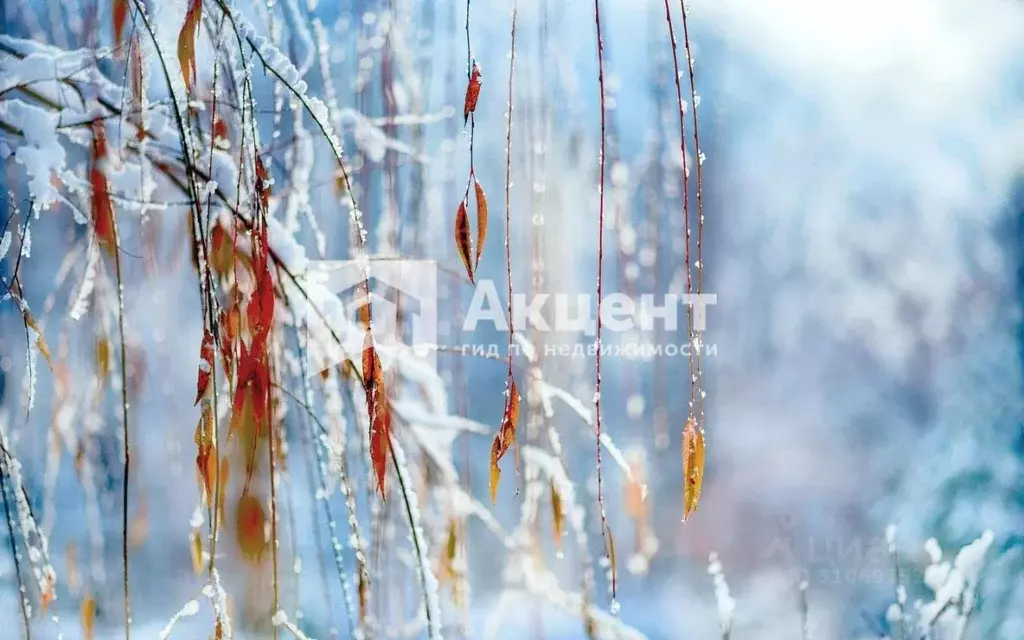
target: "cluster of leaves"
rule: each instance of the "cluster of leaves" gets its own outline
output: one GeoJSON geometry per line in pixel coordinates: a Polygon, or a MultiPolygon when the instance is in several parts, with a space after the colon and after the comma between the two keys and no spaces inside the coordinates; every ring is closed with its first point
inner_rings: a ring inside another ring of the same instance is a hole
{"type": "MultiPolygon", "coordinates": [[[[74,51],[5,36],[0,45],[5,73],[27,73],[5,90],[0,122],[30,180],[28,212],[14,208],[18,263],[6,291],[17,304],[31,342],[28,359],[41,353],[55,374],[55,416],[47,462],[54,478],[65,448],[72,449],[95,529],[93,562],[101,562],[105,544],[97,477],[105,464],[97,450],[106,416],[105,393],[120,396],[121,512],[124,635],[132,634],[130,558],[148,530],[132,464],[143,364],[141,341],[125,318],[126,275],[121,264],[138,213],[148,275],[169,275],[177,264],[161,265],[162,230],[172,228],[174,253],[188,253],[202,305],[196,377],[194,442],[197,503],[188,538],[193,566],[213,615],[211,638],[232,638],[234,600],[241,597],[265,627],[303,633],[285,614],[280,571],[283,515],[294,521],[295,504],[279,501],[279,483],[291,482],[296,460],[314,471],[315,504],[328,523],[331,551],[352,637],[365,637],[402,623],[387,594],[406,574],[389,579],[390,506],[397,504],[408,528],[414,562],[409,572],[422,591],[422,623],[431,639],[441,637],[440,581],[464,615],[470,603],[466,573],[469,521],[473,517],[507,549],[510,585],[579,615],[589,637],[638,637],[637,633],[593,604],[594,579],[584,510],[562,454],[561,437],[552,422],[554,398],[569,406],[600,453],[608,450],[626,477],[628,514],[635,524],[637,554],[647,553],[652,525],[641,461],[627,462],[601,428],[600,400],[591,414],[566,392],[544,381],[535,347],[522,397],[513,369],[512,285],[510,184],[515,23],[513,14],[506,143],[505,238],[510,324],[504,407],[498,424],[486,427],[451,412],[440,371],[423,371],[400,352],[395,367],[385,369],[370,303],[360,308],[359,322],[334,321],[322,290],[299,277],[307,252],[298,242],[297,192],[308,186],[312,162],[301,156],[314,139],[305,128],[310,122],[340,176],[336,208],[349,211],[349,256],[365,265],[362,293],[370,299],[371,250],[350,174],[353,158],[343,158],[344,123],[334,90],[323,27],[311,13],[297,18],[317,54],[299,66],[281,52],[279,31],[264,39],[241,12],[218,0],[189,0],[177,34],[177,65],[165,54],[159,25],[142,0],[112,0],[113,50],[88,46],[74,51]],[[71,321],[89,317],[95,340],[94,388],[84,400],[73,388],[67,345],[77,327],[60,325],[60,351],[53,355],[21,289],[17,271],[30,252],[29,226],[47,208],[67,213],[88,232],[76,235],[45,311],[53,312],[65,280],[82,265],[80,283],[66,298],[71,321]],[[455,469],[451,445],[456,436],[492,432],[488,487],[492,505],[498,502],[501,462],[512,450],[525,471],[521,520],[510,532],[474,497],[455,469]],[[539,545],[539,503],[549,501],[551,531],[560,554],[564,537],[573,535],[584,580],[581,591],[561,589],[539,545]],[[247,578],[269,572],[274,600],[260,612],[259,597],[240,586],[233,594],[221,572],[237,557],[247,578]],[[258,68],[274,82],[273,144],[263,145],[255,85],[258,68]],[[521,447],[518,431],[523,396],[544,428],[521,447]],[[304,78],[318,61],[326,103],[312,96],[304,78]],[[286,108],[293,114],[291,149],[276,146],[286,108]],[[332,345],[344,352],[341,363],[307,371],[332,345]],[[88,180],[78,179],[66,159],[83,146],[88,180]],[[28,160],[53,142],[63,151],[45,162],[28,160]],[[202,44],[210,44],[212,74],[199,73],[202,44]],[[332,502],[344,508],[349,536],[341,535],[332,502]],[[348,328],[362,334],[360,349],[346,351],[348,328]],[[28,78],[39,62],[63,73],[28,78]],[[166,101],[151,94],[151,72],[168,95],[166,101]],[[284,154],[283,187],[277,189],[273,171],[284,154]],[[222,543],[225,531],[232,531],[236,556],[230,556],[222,543]],[[357,500],[363,479],[372,490],[357,500]],[[68,412],[88,416],[77,424],[68,412]],[[44,190],[33,180],[45,173],[44,190]]],[[[467,184],[455,217],[455,250],[475,285],[488,233],[488,201],[473,164],[473,141],[482,81],[480,66],[471,59],[463,102],[464,125],[469,124],[470,161],[467,184]],[[474,238],[468,213],[471,189],[477,214],[474,238]]],[[[19,513],[8,517],[11,542],[28,548],[43,614],[57,596],[57,576],[47,550],[54,516],[37,521],[5,435],[2,472],[19,513]]],[[[683,433],[686,517],[696,509],[704,467],[703,413],[690,415],[683,433]]],[[[115,608],[97,600],[98,580],[92,575],[77,592],[83,634],[91,637],[115,608]]],[[[599,509],[613,599],[618,560],[602,502],[599,509]]],[[[196,600],[189,600],[167,625],[164,638],[180,620],[198,614],[196,600]]],[[[355,160],[365,168],[373,154],[356,136],[355,160]]],[[[32,614],[29,589],[22,585],[26,634],[32,614]]],[[[69,554],[64,573],[79,573],[69,554]]],[[[307,211],[308,228],[319,234],[315,218],[307,211]]],[[[333,611],[323,565],[327,611],[333,611]]]]}

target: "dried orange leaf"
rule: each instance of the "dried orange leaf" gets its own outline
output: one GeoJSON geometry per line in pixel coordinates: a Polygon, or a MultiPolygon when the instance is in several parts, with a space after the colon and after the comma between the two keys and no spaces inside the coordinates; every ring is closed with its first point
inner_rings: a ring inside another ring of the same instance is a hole
{"type": "Polygon", "coordinates": [[[201,18],[202,0],[191,0],[187,10],[184,22],[179,33],[177,46],[179,61],[183,78],[188,92],[192,93],[196,78],[195,45],[197,33],[201,18]]]}
{"type": "Polygon", "coordinates": [[[194,404],[198,405],[201,400],[206,394],[210,381],[213,366],[214,350],[214,341],[212,332],[208,328],[204,334],[201,345],[200,356],[200,362],[198,366],[197,387],[197,392],[194,404]]]}
{"type": "Polygon", "coordinates": [[[83,636],[84,640],[92,640],[94,637],[94,630],[96,607],[95,600],[91,597],[86,597],[82,602],[80,608],[80,616],[83,632],[83,636]]]}
{"type": "Polygon", "coordinates": [[[47,362],[51,370],[53,368],[49,346],[45,340],[43,334],[32,315],[26,310],[24,313],[24,318],[27,325],[36,334],[35,343],[39,351],[47,362]]]}
{"type": "Polygon", "coordinates": [[[193,531],[190,535],[190,552],[193,568],[196,575],[202,574],[203,570],[203,562],[202,555],[203,551],[202,546],[202,540],[198,531],[193,531]]]}
{"type": "Polygon", "coordinates": [[[455,240],[457,249],[471,283],[475,283],[472,262],[470,257],[471,253],[470,229],[467,209],[467,204],[464,199],[460,204],[457,213],[455,223],[455,240]]]}
{"type": "Polygon", "coordinates": [[[96,354],[97,372],[100,377],[104,377],[109,373],[110,355],[110,343],[106,338],[102,337],[97,340],[96,349],[96,354]]]}
{"type": "Polygon", "coordinates": [[[225,519],[226,505],[226,491],[230,470],[229,461],[227,457],[222,457],[220,465],[219,477],[216,482],[219,482],[218,505],[218,513],[219,519],[222,523],[225,519]]]}
{"type": "Polygon", "coordinates": [[[552,511],[553,517],[553,531],[556,546],[561,550],[561,540],[564,534],[564,516],[561,497],[553,481],[550,485],[552,511]]]}
{"type": "Polygon", "coordinates": [[[496,502],[497,492],[501,472],[498,463],[516,441],[516,432],[519,416],[519,407],[520,399],[514,377],[509,376],[507,394],[501,425],[493,441],[490,458],[490,492],[492,503],[496,502]]]}
{"type": "Polygon", "coordinates": [[[477,239],[475,251],[474,271],[477,270],[484,246],[487,233],[488,219],[488,206],[485,193],[479,181],[474,176],[474,186],[477,211],[477,239]]]}
{"type": "Polygon", "coordinates": [[[697,423],[693,416],[689,416],[684,430],[682,451],[684,482],[684,510],[683,521],[687,520],[696,510],[700,497],[704,472],[705,460],[705,442],[703,429],[698,427],[697,423]]]}
{"type": "Polygon", "coordinates": [[[497,462],[499,457],[500,445],[500,433],[496,437],[492,445],[490,460],[490,464],[489,487],[492,504],[496,504],[498,486],[499,486],[501,471],[497,462]]]}
{"type": "Polygon", "coordinates": [[[603,528],[607,546],[606,550],[609,563],[608,571],[609,569],[611,588],[611,594],[613,599],[617,596],[617,559],[614,538],[610,528],[605,522],[603,528]]]}
{"type": "Polygon", "coordinates": [[[360,621],[365,621],[368,607],[369,585],[368,577],[366,571],[361,569],[358,573],[358,592],[360,615],[360,621]]]}
{"type": "Polygon", "coordinates": [[[250,494],[243,494],[239,500],[236,512],[236,539],[243,556],[252,561],[257,561],[261,560],[266,549],[267,545],[265,534],[266,515],[262,503],[256,498],[250,494]]]}
{"type": "Polygon", "coordinates": [[[464,104],[464,124],[468,121],[469,115],[475,111],[481,87],[482,74],[479,66],[474,62],[472,68],[466,92],[464,104]]]}
{"type": "Polygon", "coordinates": [[[52,574],[47,574],[40,584],[40,608],[43,615],[46,614],[49,604],[56,600],[55,585],[55,581],[52,574]]]}
{"type": "Polygon", "coordinates": [[[363,298],[358,307],[358,314],[363,327],[365,331],[369,331],[372,323],[372,314],[371,295],[368,282],[364,281],[360,286],[363,298]]]}
{"type": "Polygon", "coordinates": [[[370,454],[381,497],[386,499],[385,486],[387,459],[390,443],[391,419],[390,408],[387,397],[381,362],[374,346],[371,332],[366,331],[362,359],[364,383],[370,429],[370,454]]]}

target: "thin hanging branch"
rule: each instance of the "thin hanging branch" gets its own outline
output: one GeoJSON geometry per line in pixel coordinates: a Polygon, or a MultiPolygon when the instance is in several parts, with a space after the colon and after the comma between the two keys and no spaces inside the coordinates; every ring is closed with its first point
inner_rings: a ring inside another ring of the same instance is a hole
{"type": "Polygon", "coordinates": [[[21,561],[21,556],[17,549],[14,522],[9,503],[6,479],[9,462],[6,447],[0,453],[0,494],[2,498],[11,554],[13,560],[18,592],[18,596],[26,640],[31,640],[32,636],[26,588],[22,574],[21,561]]]}
{"type": "Polygon", "coordinates": [[[604,222],[605,155],[607,142],[606,127],[606,99],[604,77],[603,46],[600,9],[600,0],[594,0],[594,12],[596,31],[598,67],[598,80],[600,95],[600,126],[599,185],[597,280],[596,292],[597,298],[597,313],[595,343],[595,388],[594,397],[595,413],[597,485],[598,503],[602,533],[606,555],[611,571],[611,593],[614,602],[617,594],[617,584],[613,542],[608,527],[603,494],[603,476],[602,469],[601,436],[602,423],[601,418],[601,339],[602,323],[600,309],[603,290],[604,222]]]}
{"type": "MultiPolygon", "coordinates": [[[[689,197],[689,170],[686,149],[685,103],[683,101],[675,31],[669,3],[669,0],[664,0],[665,13],[672,51],[673,74],[675,85],[679,123],[680,157],[683,181],[682,186],[684,226],[685,232],[684,257],[686,292],[689,297],[693,292],[691,254],[690,253],[691,233],[689,197]]],[[[687,302],[686,309],[689,351],[688,356],[690,391],[688,409],[693,417],[697,394],[697,382],[695,358],[692,347],[694,342],[693,305],[687,302]]]]}
{"type": "MultiPolygon", "coordinates": [[[[511,250],[511,209],[510,204],[511,182],[511,142],[514,101],[513,92],[513,80],[515,63],[517,12],[517,0],[513,0],[513,5],[511,17],[511,43],[508,84],[505,178],[505,249],[507,284],[508,341],[507,352],[507,393],[517,393],[514,382],[513,373],[513,358],[512,354],[514,331],[513,296],[511,250]]],[[[516,447],[517,455],[517,494],[518,492],[518,443],[516,447]]]]}
{"type": "Polygon", "coordinates": [[[122,434],[124,449],[122,493],[122,544],[123,594],[125,610],[125,639],[130,640],[131,617],[129,573],[128,526],[130,466],[130,430],[128,416],[128,402],[127,393],[128,385],[126,347],[124,323],[124,289],[120,253],[120,235],[117,229],[117,214],[113,214],[115,246],[114,256],[118,309],[118,325],[120,349],[121,400],[122,418],[122,434]]]}
{"type": "MultiPolygon", "coordinates": [[[[700,147],[698,111],[700,99],[696,89],[693,59],[688,31],[687,8],[684,0],[680,0],[685,49],[686,53],[691,95],[692,119],[694,150],[696,157],[696,173],[697,225],[696,287],[698,297],[703,291],[703,260],[702,256],[704,215],[703,210],[703,191],[702,168],[705,159],[700,147]]],[[[700,350],[704,345],[699,331],[695,339],[691,334],[691,352],[695,349],[698,411],[698,423],[702,431],[704,424],[704,404],[705,392],[703,388],[703,375],[701,367],[700,350]]],[[[689,224],[686,231],[689,235],[689,224]]]]}

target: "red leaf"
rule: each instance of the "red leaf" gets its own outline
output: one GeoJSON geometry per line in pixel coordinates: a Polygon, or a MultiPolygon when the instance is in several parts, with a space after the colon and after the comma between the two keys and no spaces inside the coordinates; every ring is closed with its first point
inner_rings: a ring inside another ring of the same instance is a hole
{"type": "Polygon", "coordinates": [[[213,336],[211,330],[206,330],[201,344],[200,361],[198,368],[197,387],[197,393],[195,402],[196,406],[204,396],[209,385],[213,366],[213,336]]]}
{"type": "Polygon", "coordinates": [[[128,0],[113,0],[113,15],[114,45],[116,49],[121,46],[124,26],[128,12],[128,0]]]}
{"type": "Polygon", "coordinates": [[[226,120],[218,113],[213,122],[213,134],[215,145],[221,148],[228,146],[229,136],[229,129],[226,120]]]}
{"type": "Polygon", "coordinates": [[[105,128],[102,120],[98,118],[92,122],[93,139],[90,172],[90,185],[92,189],[92,215],[95,231],[104,249],[112,256],[116,248],[116,234],[112,204],[107,179],[103,169],[107,154],[107,145],[105,137],[105,128]]]}
{"type": "Polygon", "coordinates": [[[479,66],[474,62],[467,87],[464,105],[464,124],[468,121],[469,115],[475,111],[481,87],[481,82],[482,74],[479,66]]]}
{"type": "Polygon", "coordinates": [[[390,445],[391,417],[380,359],[373,344],[371,332],[367,331],[362,354],[362,365],[370,428],[370,454],[381,497],[386,498],[385,487],[387,457],[390,445]]]}
{"type": "Polygon", "coordinates": [[[470,243],[470,233],[469,222],[465,200],[463,200],[458,208],[455,223],[455,240],[457,249],[471,283],[475,283],[473,271],[473,267],[470,255],[471,250],[470,243]]]}

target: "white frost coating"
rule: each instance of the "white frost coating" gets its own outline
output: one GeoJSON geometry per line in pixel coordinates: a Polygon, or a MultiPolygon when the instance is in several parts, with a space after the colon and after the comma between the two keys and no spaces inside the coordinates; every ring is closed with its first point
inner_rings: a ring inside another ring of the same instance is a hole
{"type": "Polygon", "coordinates": [[[202,592],[210,601],[213,607],[216,618],[220,623],[224,633],[225,638],[233,638],[231,619],[228,613],[227,595],[221,583],[218,570],[215,568],[211,571],[210,582],[203,588],[202,592]]]}
{"type": "MultiPolygon", "coordinates": [[[[417,568],[422,584],[425,600],[425,608],[428,620],[428,632],[430,640],[443,640],[440,629],[441,615],[438,592],[439,586],[430,564],[430,555],[426,546],[426,538],[420,524],[422,520],[415,492],[410,489],[406,492],[411,540],[414,546],[419,549],[417,568]]],[[[397,440],[393,440],[392,445],[396,470],[408,490],[408,480],[413,477],[409,472],[404,451],[397,440]]]]}
{"type": "Polygon", "coordinates": [[[272,623],[274,626],[283,627],[289,631],[297,640],[316,640],[308,636],[303,632],[293,623],[289,619],[286,613],[282,610],[278,610],[272,617],[272,623]]]}
{"type": "Polygon", "coordinates": [[[292,39],[302,43],[304,53],[297,66],[300,74],[305,75],[312,66],[315,60],[316,48],[313,42],[312,36],[307,26],[305,17],[297,4],[296,0],[285,0],[284,4],[286,17],[292,39]]]}
{"type": "Polygon", "coordinates": [[[35,199],[33,207],[36,211],[48,209],[58,195],[51,181],[51,177],[63,173],[65,166],[65,152],[63,146],[59,143],[56,128],[60,119],[57,114],[29,104],[15,98],[0,102],[0,120],[22,131],[25,143],[17,147],[14,154],[17,161],[26,168],[29,179],[28,184],[30,192],[35,199]]]}
{"type": "MultiPolygon", "coordinates": [[[[588,426],[593,427],[592,412],[580,400],[565,390],[555,386],[543,380],[536,380],[537,389],[544,403],[549,402],[551,398],[557,398],[561,400],[581,418],[588,426]]],[[[621,451],[612,441],[608,434],[603,432],[600,437],[601,443],[615,462],[625,473],[628,479],[632,480],[633,476],[629,465],[621,451]]]]}
{"type": "MultiPolygon", "coordinates": [[[[525,590],[532,595],[539,597],[572,614],[579,613],[585,604],[579,594],[566,592],[559,586],[557,577],[545,568],[537,566],[531,554],[523,554],[517,557],[519,563],[515,568],[521,572],[522,583],[525,590]]],[[[612,614],[593,605],[586,605],[585,615],[593,624],[595,640],[647,640],[647,636],[626,624],[612,614]]]]}
{"type": "Polygon", "coordinates": [[[927,540],[925,547],[933,563],[925,570],[924,582],[934,594],[933,600],[920,605],[918,612],[918,626],[922,632],[939,640],[961,638],[975,603],[978,581],[984,558],[994,539],[992,530],[986,530],[980,537],[962,548],[952,562],[942,560],[941,551],[935,538],[927,540]]]}
{"type": "Polygon", "coordinates": [[[5,231],[3,235],[0,239],[0,260],[3,260],[9,250],[12,240],[12,235],[10,231],[5,231]]]}
{"type": "Polygon", "coordinates": [[[715,595],[720,626],[723,635],[728,635],[731,630],[735,608],[735,601],[731,596],[730,591],[722,570],[722,566],[718,558],[717,552],[710,552],[708,572],[713,578],[715,595]]]}
{"type": "Polygon", "coordinates": [[[80,320],[83,315],[88,311],[90,297],[95,286],[98,264],[100,256],[99,249],[95,242],[90,242],[87,251],[87,261],[84,275],[77,294],[69,312],[70,317],[74,320],[80,320]]]}
{"type": "Polygon", "coordinates": [[[12,443],[6,431],[8,417],[6,412],[0,412],[0,443],[9,455],[3,461],[6,474],[10,484],[8,488],[13,495],[18,524],[31,566],[31,571],[38,589],[49,593],[56,599],[55,588],[57,577],[49,556],[49,539],[38,525],[28,501],[21,472],[21,464],[14,454],[12,443]]]}
{"type": "Polygon", "coordinates": [[[182,618],[194,616],[199,612],[199,603],[193,599],[185,603],[185,604],[170,620],[161,632],[159,636],[160,640],[166,640],[169,636],[174,627],[182,618]]]}
{"type": "Polygon", "coordinates": [[[298,217],[301,212],[309,219],[315,221],[311,214],[310,195],[311,191],[310,182],[314,166],[314,141],[302,124],[302,111],[296,110],[293,125],[294,144],[290,145],[285,155],[285,162],[288,169],[289,187],[285,201],[284,228],[292,234],[299,230],[298,217]]]}

